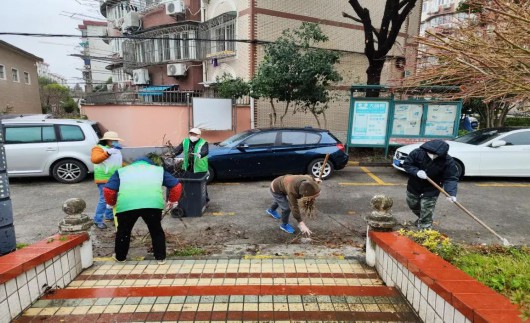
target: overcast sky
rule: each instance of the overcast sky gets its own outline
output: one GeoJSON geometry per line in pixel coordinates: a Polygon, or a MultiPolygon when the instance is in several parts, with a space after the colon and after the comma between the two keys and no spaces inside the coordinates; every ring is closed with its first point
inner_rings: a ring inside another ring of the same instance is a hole
{"type": "MultiPolygon", "coordinates": [[[[0,32],[50,33],[59,34],[70,34],[81,35],[77,27],[81,23],[83,18],[89,20],[104,19],[97,9],[99,1],[95,0],[19,0],[9,1],[1,0],[2,4],[0,23],[0,32]],[[66,12],[79,14],[92,17],[77,16],[73,18],[62,16],[66,12]]],[[[50,65],[50,71],[66,77],[70,86],[74,86],[76,82],[82,83],[80,70],[83,66],[82,59],[67,55],[80,52],[79,44],[81,40],[77,38],[48,38],[17,36],[9,36],[1,35],[0,39],[42,58],[50,65]]]]}

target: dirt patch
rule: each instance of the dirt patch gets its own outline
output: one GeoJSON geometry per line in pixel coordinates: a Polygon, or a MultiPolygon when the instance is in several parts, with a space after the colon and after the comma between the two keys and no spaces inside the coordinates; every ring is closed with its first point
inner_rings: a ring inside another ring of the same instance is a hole
{"type": "Polygon", "coordinates": [[[388,151],[388,155],[385,156],[385,148],[350,148],[349,152],[350,160],[355,161],[367,163],[368,162],[391,162],[396,149],[396,147],[390,147],[388,151]]]}

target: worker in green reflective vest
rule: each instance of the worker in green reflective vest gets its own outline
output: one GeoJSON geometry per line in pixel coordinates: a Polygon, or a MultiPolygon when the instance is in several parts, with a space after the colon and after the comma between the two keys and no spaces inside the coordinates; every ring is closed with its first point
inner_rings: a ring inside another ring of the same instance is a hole
{"type": "MultiPolygon", "coordinates": [[[[201,130],[198,128],[193,128],[189,130],[189,137],[185,138],[179,146],[175,147],[174,152],[176,156],[182,154],[183,161],[182,166],[184,173],[183,177],[192,178],[201,178],[205,176],[208,171],[208,160],[207,156],[209,152],[207,141],[201,138],[201,130]]],[[[209,202],[208,192],[206,188],[206,202],[209,202]]]]}

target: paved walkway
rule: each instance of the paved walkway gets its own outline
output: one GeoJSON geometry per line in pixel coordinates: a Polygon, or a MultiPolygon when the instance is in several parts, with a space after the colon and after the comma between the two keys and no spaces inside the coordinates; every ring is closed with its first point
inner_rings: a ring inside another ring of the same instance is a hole
{"type": "Polygon", "coordinates": [[[237,321],[345,321],[420,322],[395,288],[383,286],[375,271],[351,259],[224,259],[202,260],[170,260],[164,265],[159,265],[154,261],[129,261],[125,263],[105,262],[95,262],[94,266],[86,270],[65,288],[56,290],[41,298],[15,322],[38,322],[42,321],[71,322],[190,321],[237,321]]]}

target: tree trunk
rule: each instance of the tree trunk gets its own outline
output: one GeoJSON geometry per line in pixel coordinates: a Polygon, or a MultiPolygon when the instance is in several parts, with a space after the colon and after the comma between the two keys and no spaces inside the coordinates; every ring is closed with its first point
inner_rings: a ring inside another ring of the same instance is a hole
{"type": "Polygon", "coordinates": [[[327,119],[325,111],[323,111],[322,114],[324,121],[324,129],[328,129],[327,124],[327,119]]]}
{"type": "Polygon", "coordinates": [[[273,111],[272,116],[271,123],[271,127],[277,126],[276,125],[277,119],[277,115],[276,110],[273,99],[271,97],[270,102],[273,111]]]}
{"type": "Polygon", "coordinates": [[[317,114],[314,112],[314,108],[310,110],[312,111],[311,112],[312,114],[315,118],[317,122],[318,127],[320,128],[321,126],[320,121],[317,114]]]}
{"type": "Polygon", "coordinates": [[[284,126],[283,122],[284,118],[287,114],[289,109],[290,101],[288,101],[287,100],[286,105],[283,115],[280,118],[280,126],[282,127],[284,126]]]}
{"type": "MultiPolygon", "coordinates": [[[[384,57],[382,58],[377,58],[369,59],[369,66],[366,71],[367,75],[367,85],[380,85],[381,78],[381,74],[384,66],[385,61],[384,57]]],[[[366,90],[366,97],[379,97],[380,91],[378,90],[366,90]]]]}

